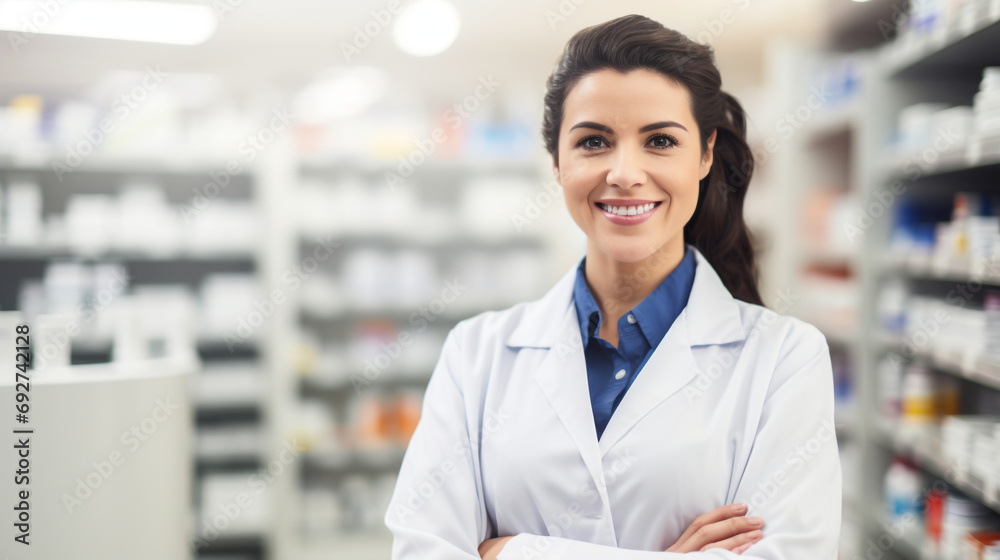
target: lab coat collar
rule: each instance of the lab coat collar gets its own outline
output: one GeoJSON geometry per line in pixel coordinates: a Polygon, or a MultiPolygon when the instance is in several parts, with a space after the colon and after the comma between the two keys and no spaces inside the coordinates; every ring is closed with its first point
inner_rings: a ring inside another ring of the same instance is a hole
{"type": "MultiPolygon", "coordinates": [[[[692,245],[687,243],[688,248],[694,252],[697,262],[694,281],[688,303],[683,314],[688,314],[687,336],[691,345],[721,344],[745,339],[738,304],[701,252],[692,245]]],[[[529,302],[518,325],[508,336],[506,344],[512,347],[528,347],[549,348],[565,334],[560,331],[559,325],[564,316],[573,306],[573,292],[577,263],[575,263],[549,291],[539,299],[529,302]]]]}
{"type": "Polygon", "coordinates": [[[531,373],[576,444],[605,504],[609,509],[602,465],[605,454],[647,413],[680,390],[700,373],[692,347],[726,343],[745,339],[739,306],[703,255],[693,245],[687,244],[697,259],[696,273],[688,303],[656,348],[619,404],[598,441],[589,393],[586,363],[577,314],[571,296],[576,273],[575,264],[542,298],[527,303],[518,325],[507,338],[506,346],[547,349],[546,354],[538,359],[531,373]]]}

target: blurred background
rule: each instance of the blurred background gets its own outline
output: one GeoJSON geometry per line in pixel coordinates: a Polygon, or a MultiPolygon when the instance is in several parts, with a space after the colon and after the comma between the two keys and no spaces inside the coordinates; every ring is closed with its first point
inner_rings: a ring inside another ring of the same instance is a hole
{"type": "MultiPolygon", "coordinates": [[[[540,296],[585,253],[585,238],[568,216],[539,135],[545,81],[568,38],[579,29],[630,13],[644,14],[714,47],[724,87],[745,105],[757,167],[746,203],[746,217],[760,244],[761,292],[770,309],[800,317],[825,331],[831,348],[844,479],[842,558],[1000,559],[1000,464],[1000,13],[1000,0],[723,0],[684,2],[397,0],[370,2],[0,0],[0,300],[4,368],[15,362],[15,325],[31,327],[32,373],[30,425],[34,435],[34,531],[51,558],[100,551],[101,557],[248,559],[388,559],[392,540],[382,521],[405,448],[420,415],[423,393],[447,331],[463,318],[540,296]],[[140,543],[121,538],[133,526],[150,527],[140,543]]],[[[4,375],[4,408],[21,391],[4,375]]],[[[4,470],[18,461],[5,445],[4,470]]]]}

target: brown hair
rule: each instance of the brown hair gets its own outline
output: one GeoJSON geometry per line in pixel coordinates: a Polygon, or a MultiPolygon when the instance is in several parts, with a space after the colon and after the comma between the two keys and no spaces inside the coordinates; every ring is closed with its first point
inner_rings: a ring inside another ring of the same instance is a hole
{"type": "Polygon", "coordinates": [[[580,30],[569,41],[555,69],[548,79],[544,105],[542,134],[547,150],[558,165],[558,145],[564,102],[569,91],[583,75],[609,67],[622,72],[642,68],[659,72],[687,89],[692,105],[692,112],[699,128],[702,153],[707,149],[707,140],[713,130],[717,131],[712,165],[708,174],[699,184],[699,198],[694,214],[684,228],[684,240],[698,248],[717,272],[726,287],[735,298],[763,306],[758,290],[757,269],[752,237],[743,219],[743,203],[754,167],[753,154],[746,141],[746,117],[743,108],[733,96],[721,90],[721,79],[711,47],[693,41],[682,34],[644,16],[631,14],[580,30]]]}

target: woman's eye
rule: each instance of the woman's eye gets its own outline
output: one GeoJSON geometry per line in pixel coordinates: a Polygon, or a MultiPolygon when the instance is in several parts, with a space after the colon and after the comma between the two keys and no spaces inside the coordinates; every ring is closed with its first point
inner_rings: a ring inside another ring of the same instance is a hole
{"type": "Polygon", "coordinates": [[[677,140],[668,135],[659,134],[661,135],[654,135],[650,140],[654,148],[663,149],[669,148],[677,144],[677,140]]]}
{"type": "Polygon", "coordinates": [[[601,137],[595,136],[589,136],[591,137],[586,137],[580,140],[578,146],[582,147],[588,150],[593,150],[601,148],[604,141],[601,137]]]}
{"type": "MultiPolygon", "coordinates": [[[[649,143],[653,148],[662,150],[670,148],[678,144],[677,140],[672,136],[664,134],[657,134],[650,138],[649,143]]],[[[605,140],[599,136],[590,136],[581,139],[577,144],[577,147],[581,147],[586,150],[593,151],[598,150],[606,146],[605,140]]]]}

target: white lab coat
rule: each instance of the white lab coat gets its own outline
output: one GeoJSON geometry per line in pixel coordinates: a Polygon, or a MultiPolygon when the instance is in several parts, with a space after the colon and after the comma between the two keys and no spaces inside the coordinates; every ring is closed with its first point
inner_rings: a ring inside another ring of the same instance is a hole
{"type": "Polygon", "coordinates": [[[809,323],[733,298],[702,254],[690,244],[698,263],[689,301],[629,388],[598,441],[591,407],[585,358],[572,294],[575,264],[542,298],[461,320],[449,333],[427,387],[420,420],[407,449],[384,522],[393,534],[392,559],[477,560],[479,543],[491,537],[516,535],[499,554],[499,560],[530,558],[581,560],[680,560],[678,553],[665,553],[697,516],[722,505],[742,502],[765,521],[762,540],[741,555],[719,549],[688,554],[690,559],[834,560],[837,555],[841,517],[841,467],[834,427],[833,378],[828,344],[820,331],[809,323]]]}

